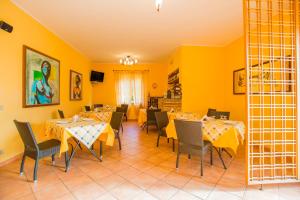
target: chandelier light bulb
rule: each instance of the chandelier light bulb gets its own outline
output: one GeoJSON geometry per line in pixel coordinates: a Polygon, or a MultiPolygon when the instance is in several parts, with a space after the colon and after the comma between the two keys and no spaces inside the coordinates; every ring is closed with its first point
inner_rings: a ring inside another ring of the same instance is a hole
{"type": "Polygon", "coordinates": [[[120,64],[127,65],[125,66],[130,66],[138,63],[138,59],[134,57],[130,56],[126,56],[120,59],[120,64]]]}
{"type": "Polygon", "coordinates": [[[163,0],[155,0],[155,4],[157,12],[159,12],[162,6],[163,0]]]}

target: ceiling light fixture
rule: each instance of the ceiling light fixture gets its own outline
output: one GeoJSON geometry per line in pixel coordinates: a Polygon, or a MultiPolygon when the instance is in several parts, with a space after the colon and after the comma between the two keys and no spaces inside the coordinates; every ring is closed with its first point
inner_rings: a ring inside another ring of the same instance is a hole
{"type": "Polygon", "coordinates": [[[159,12],[162,6],[163,0],[155,0],[155,3],[157,12],[159,12]]]}
{"type": "Polygon", "coordinates": [[[138,63],[138,62],[137,58],[135,58],[131,56],[127,55],[129,56],[126,56],[120,59],[120,64],[128,66],[130,66],[138,63]]]}

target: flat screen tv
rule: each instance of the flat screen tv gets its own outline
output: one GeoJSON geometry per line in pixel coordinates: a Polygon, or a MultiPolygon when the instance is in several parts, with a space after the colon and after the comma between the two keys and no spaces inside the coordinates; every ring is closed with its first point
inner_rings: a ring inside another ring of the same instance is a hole
{"type": "Polygon", "coordinates": [[[93,82],[103,82],[104,78],[104,73],[102,72],[95,71],[91,71],[90,81],[93,82]]]}

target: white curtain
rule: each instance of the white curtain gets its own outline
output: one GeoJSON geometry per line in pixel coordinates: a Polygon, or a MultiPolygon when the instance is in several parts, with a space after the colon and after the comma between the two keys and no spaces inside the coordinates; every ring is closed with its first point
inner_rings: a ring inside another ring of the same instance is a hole
{"type": "Polygon", "coordinates": [[[118,105],[122,104],[126,104],[138,106],[145,106],[147,102],[147,91],[148,73],[145,71],[115,71],[115,86],[117,103],[118,105]]]}

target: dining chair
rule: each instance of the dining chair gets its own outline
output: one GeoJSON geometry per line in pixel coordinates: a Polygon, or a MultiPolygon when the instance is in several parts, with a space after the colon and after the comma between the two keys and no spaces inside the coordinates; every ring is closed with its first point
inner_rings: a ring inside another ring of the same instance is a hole
{"type": "Polygon", "coordinates": [[[202,123],[199,121],[188,121],[175,119],[174,121],[178,140],[178,147],[176,163],[176,168],[178,168],[179,164],[179,157],[181,153],[187,153],[188,155],[195,154],[200,156],[200,168],[201,176],[203,176],[203,158],[204,154],[208,151],[210,151],[210,164],[213,165],[213,146],[211,142],[203,140],[202,129],[202,123]]]}
{"type": "Polygon", "coordinates": [[[90,110],[91,112],[91,107],[89,106],[85,106],[85,111],[89,112],[90,110]]]}
{"type": "MultiPolygon", "coordinates": [[[[116,112],[120,112],[123,113],[124,116],[124,111],[122,107],[116,107],[116,112]]],[[[123,124],[122,122],[121,124],[122,134],[123,132],[123,124]]],[[[122,121],[123,123],[123,118],[122,117],[122,121]]]]}
{"type": "Polygon", "coordinates": [[[115,138],[117,138],[119,143],[119,150],[121,150],[121,144],[120,133],[119,135],[120,131],[120,130],[123,118],[123,112],[113,112],[112,115],[110,122],[110,124],[112,128],[113,129],[115,134],[115,138]]]}
{"type": "Polygon", "coordinates": [[[20,135],[24,145],[24,151],[21,163],[20,170],[20,174],[22,175],[23,173],[24,165],[26,157],[29,157],[35,160],[33,179],[35,183],[37,181],[38,161],[42,158],[50,156],[52,157],[52,164],[56,163],[55,162],[55,154],[60,152],[60,147],[61,143],[59,140],[53,139],[49,140],[39,143],[38,144],[36,140],[30,124],[27,122],[20,122],[16,120],[14,120],[14,122],[20,135]]]}
{"type": "Polygon", "coordinates": [[[126,122],[127,120],[127,114],[128,108],[128,104],[121,104],[121,109],[122,107],[124,114],[125,119],[126,117],[126,122]]]}
{"type": "Polygon", "coordinates": [[[149,125],[153,125],[157,126],[156,122],[155,113],[155,112],[159,112],[162,110],[160,109],[147,109],[147,114],[146,129],[148,134],[149,125]]]}
{"type": "Polygon", "coordinates": [[[62,110],[58,110],[59,115],[61,119],[64,119],[65,118],[64,113],[62,110]]]}
{"type": "MultiPolygon", "coordinates": [[[[169,119],[168,118],[167,112],[155,112],[156,123],[157,125],[158,131],[157,146],[158,148],[159,144],[160,137],[167,137],[166,128],[169,123],[169,119]]],[[[173,142],[172,147],[174,153],[175,150],[175,142],[173,137],[172,144],[173,142]]],[[[168,137],[168,141],[169,143],[169,139],[168,137]]]]}
{"type": "Polygon", "coordinates": [[[215,112],[218,110],[210,108],[209,108],[207,112],[207,116],[210,117],[215,116],[215,112]]]}
{"type": "Polygon", "coordinates": [[[95,108],[99,108],[103,107],[103,104],[94,104],[93,108],[94,106],[94,110],[95,108]]]}

